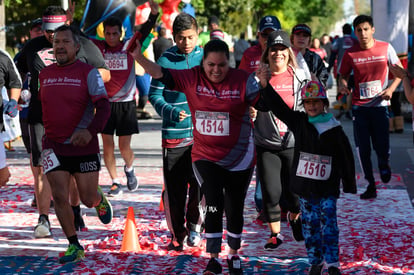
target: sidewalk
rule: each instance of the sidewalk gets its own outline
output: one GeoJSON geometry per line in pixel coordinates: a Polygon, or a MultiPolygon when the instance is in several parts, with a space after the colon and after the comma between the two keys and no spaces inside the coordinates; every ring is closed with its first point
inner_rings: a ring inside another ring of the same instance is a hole
{"type": "MultiPolygon", "coordinates": [[[[82,208],[87,229],[78,234],[81,243],[85,248],[86,258],[80,262],[61,265],[57,262],[58,255],[66,250],[67,242],[52,208],[50,218],[54,238],[38,239],[33,238],[33,229],[38,217],[37,210],[30,206],[33,195],[33,182],[29,166],[29,160],[21,142],[13,144],[17,151],[7,153],[12,177],[8,186],[0,191],[0,273],[5,274],[59,274],[63,273],[80,274],[201,274],[208,261],[208,256],[205,252],[205,240],[199,248],[187,248],[181,253],[165,251],[170,239],[163,212],[159,211],[160,196],[163,182],[162,173],[161,138],[160,130],[161,120],[156,115],[154,119],[139,121],[141,133],[133,137],[132,143],[135,155],[136,174],[139,176],[140,186],[136,192],[130,192],[125,189],[122,197],[110,199],[114,209],[114,220],[108,225],[104,225],[99,222],[94,209],[82,208]],[[127,210],[129,206],[133,206],[142,251],[138,253],[119,253],[127,210]]],[[[359,195],[342,194],[338,202],[338,222],[340,229],[341,268],[345,274],[414,274],[414,211],[408,195],[403,176],[396,170],[389,185],[380,183],[378,174],[374,174],[378,181],[378,199],[363,201],[359,199],[359,195]]],[[[286,223],[282,224],[282,233],[286,238],[278,251],[270,252],[262,250],[268,235],[267,226],[256,222],[256,213],[253,198],[255,183],[255,177],[249,188],[245,211],[245,223],[241,253],[244,274],[307,274],[308,266],[304,244],[295,242],[286,223]]],[[[105,167],[100,172],[100,184],[106,193],[109,189],[111,182],[105,167]]],[[[225,261],[227,247],[224,241],[221,255],[224,275],[228,273],[225,261]]],[[[366,184],[358,169],[358,194],[365,189],[366,184]]],[[[344,128],[352,142],[351,122],[343,119],[344,128]]],[[[121,176],[123,163],[117,150],[117,167],[121,176]]],[[[153,113],[153,109],[148,105],[148,110],[153,113]]]]}

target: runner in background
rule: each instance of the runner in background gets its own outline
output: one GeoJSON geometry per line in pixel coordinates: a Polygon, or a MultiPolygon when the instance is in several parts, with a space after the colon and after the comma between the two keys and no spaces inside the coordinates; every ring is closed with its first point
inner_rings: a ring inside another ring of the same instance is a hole
{"type": "Polygon", "coordinates": [[[299,67],[304,70],[308,79],[312,79],[317,80],[321,83],[326,87],[327,82],[329,74],[322,59],[321,59],[319,55],[309,50],[309,47],[311,43],[311,37],[312,33],[310,27],[305,24],[298,24],[292,28],[291,37],[292,48],[295,54],[299,67]]]}
{"type": "MultiPolygon", "coordinates": [[[[22,82],[17,69],[12,59],[9,54],[5,51],[0,49],[0,90],[5,88],[9,91],[10,95],[10,99],[6,105],[4,105],[0,93],[0,110],[5,114],[11,117],[15,117],[18,113],[18,109],[17,102],[20,96],[22,82]]],[[[4,148],[3,142],[0,142],[0,187],[6,184],[10,177],[10,173],[7,166],[6,160],[6,156],[4,148]]],[[[3,114],[0,117],[0,132],[4,132],[3,114]]]]}
{"type": "MultiPolygon", "coordinates": [[[[136,80],[134,62],[133,58],[126,52],[127,42],[122,40],[122,23],[120,19],[116,17],[110,17],[103,22],[105,40],[93,40],[103,54],[105,61],[111,72],[111,80],[105,84],[108,95],[111,105],[111,115],[102,134],[104,161],[112,181],[112,185],[108,193],[111,196],[118,196],[122,194],[122,184],[117,172],[115,156],[115,149],[114,134],[118,136],[118,144],[121,155],[125,163],[124,170],[127,180],[127,184],[128,190],[133,191],[138,189],[139,183],[135,173],[133,164],[134,160],[134,154],[131,148],[131,135],[139,133],[136,111],[136,102],[135,98],[136,90],[136,80]]],[[[140,30],[142,35],[141,40],[144,41],[153,27],[158,16],[158,4],[151,0],[150,3],[151,9],[151,13],[146,23],[144,23],[140,30]]]]}
{"type": "Polygon", "coordinates": [[[360,199],[369,199],[377,197],[376,187],[371,160],[371,142],[377,156],[379,172],[382,182],[387,183],[391,180],[391,168],[389,164],[390,153],[389,136],[389,119],[388,108],[392,94],[401,81],[397,76],[392,83],[388,83],[389,65],[395,65],[402,66],[393,47],[388,43],[374,39],[375,28],[373,24],[373,20],[371,16],[363,15],[358,15],[353,22],[354,31],[358,39],[358,43],[354,45],[349,49],[345,51],[339,71],[341,75],[340,80],[340,93],[349,94],[348,83],[349,77],[352,71],[354,72],[355,88],[352,94],[352,111],[355,143],[365,178],[368,182],[368,186],[366,191],[360,195],[360,199]]]}
{"type": "MultiPolygon", "coordinates": [[[[192,167],[191,153],[193,146],[193,127],[190,111],[185,94],[171,89],[158,80],[152,79],[149,97],[151,103],[162,119],[162,138],[163,158],[164,190],[162,195],[167,223],[172,236],[171,241],[167,248],[169,250],[182,251],[185,239],[187,239],[187,245],[191,247],[198,246],[201,240],[201,233],[203,229],[204,219],[200,204],[201,196],[200,188],[194,174],[192,167]]],[[[196,45],[198,36],[198,25],[196,19],[185,13],[179,13],[173,23],[173,37],[176,45],[166,50],[157,61],[160,66],[173,69],[187,69],[200,65],[203,57],[203,49],[196,45]]]]}

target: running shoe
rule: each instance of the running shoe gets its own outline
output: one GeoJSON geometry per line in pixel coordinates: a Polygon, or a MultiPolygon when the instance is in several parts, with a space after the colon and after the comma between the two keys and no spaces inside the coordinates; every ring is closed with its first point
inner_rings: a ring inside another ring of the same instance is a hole
{"type": "Polygon", "coordinates": [[[42,215],[39,217],[38,224],[35,226],[34,233],[35,238],[44,238],[49,237],[53,234],[51,234],[50,224],[46,217],[42,215]]]}
{"type": "Polygon", "coordinates": [[[272,233],[267,243],[265,244],[264,249],[269,251],[274,250],[283,243],[283,236],[279,233],[272,233]]]}
{"type": "Polygon", "coordinates": [[[117,183],[113,183],[111,187],[109,193],[108,191],[108,196],[115,197],[121,195],[123,193],[121,184],[117,183]]]}
{"type": "Polygon", "coordinates": [[[238,275],[243,274],[242,268],[241,265],[241,259],[236,255],[235,255],[230,258],[232,259],[227,259],[228,266],[229,272],[230,275],[238,275]]]}
{"type": "Polygon", "coordinates": [[[302,229],[302,221],[300,215],[297,219],[293,220],[290,219],[290,214],[292,213],[289,213],[288,216],[289,223],[291,227],[292,233],[294,238],[297,242],[305,240],[304,239],[302,229]]]}
{"type": "Polygon", "coordinates": [[[219,262],[218,262],[216,258],[211,258],[208,263],[206,268],[203,272],[203,275],[213,275],[222,274],[222,267],[219,262]]]}
{"type": "Polygon", "coordinates": [[[332,266],[331,265],[328,269],[328,274],[331,275],[341,275],[341,273],[338,267],[332,266]]]}
{"type": "Polygon", "coordinates": [[[176,251],[178,252],[183,251],[183,244],[179,242],[172,240],[168,246],[167,247],[167,251],[176,251]]]}
{"type": "Polygon", "coordinates": [[[380,176],[383,183],[388,183],[390,181],[391,177],[391,170],[389,166],[390,165],[387,165],[383,167],[380,167],[380,176]]]}
{"type": "Polygon", "coordinates": [[[131,171],[130,172],[126,171],[126,166],[124,166],[124,171],[127,178],[127,186],[130,191],[135,191],[137,190],[139,185],[138,182],[136,175],[135,177],[134,169],[131,171]]]}
{"type": "Polygon", "coordinates": [[[366,191],[360,195],[360,199],[373,199],[377,197],[377,194],[375,185],[373,186],[370,185],[368,186],[366,191]]]}
{"type": "Polygon", "coordinates": [[[324,263],[317,265],[312,265],[308,274],[311,275],[321,275],[323,270],[324,265],[322,264],[324,263]]]}
{"type": "Polygon", "coordinates": [[[199,245],[201,241],[201,236],[199,232],[194,231],[190,230],[189,235],[187,238],[187,245],[191,247],[195,247],[199,246],[199,245]]]}
{"type": "Polygon", "coordinates": [[[59,263],[64,264],[70,262],[74,262],[82,259],[85,257],[84,252],[84,248],[75,244],[70,244],[67,250],[63,256],[59,258],[59,263]]]}
{"type": "Polygon", "coordinates": [[[97,214],[102,223],[107,224],[108,224],[111,222],[113,215],[113,211],[112,207],[110,203],[104,195],[100,186],[99,185],[97,191],[101,196],[101,201],[98,206],[95,207],[97,214]]]}

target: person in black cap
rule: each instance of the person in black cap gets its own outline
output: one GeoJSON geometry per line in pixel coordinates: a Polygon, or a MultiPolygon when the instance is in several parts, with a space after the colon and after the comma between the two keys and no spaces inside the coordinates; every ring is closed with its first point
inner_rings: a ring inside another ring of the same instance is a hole
{"type": "MultiPolygon", "coordinates": [[[[238,68],[246,71],[252,73],[259,68],[260,61],[262,54],[266,48],[266,44],[268,36],[270,33],[276,30],[281,29],[281,24],[277,17],[269,15],[265,15],[267,16],[262,17],[259,24],[259,28],[257,34],[259,43],[255,45],[250,47],[246,50],[244,52],[238,68]]],[[[262,199],[261,189],[260,184],[256,176],[256,189],[254,198],[257,212],[259,213],[257,219],[263,222],[266,221],[263,214],[262,199]]],[[[251,118],[254,119],[256,115],[256,110],[252,107],[250,107],[251,118]]]]}
{"type": "Polygon", "coordinates": [[[31,25],[29,33],[30,33],[30,39],[32,39],[40,36],[43,35],[42,24],[42,19],[40,18],[36,18],[38,19],[33,20],[31,25]]]}
{"type": "Polygon", "coordinates": [[[311,42],[311,29],[308,25],[304,24],[298,24],[293,27],[291,35],[292,48],[296,56],[297,61],[299,66],[304,69],[307,76],[313,78],[311,79],[317,80],[321,83],[326,87],[326,85],[329,75],[328,71],[319,55],[309,50],[308,48],[311,42]]]}
{"type": "Polygon", "coordinates": [[[238,68],[246,71],[250,73],[256,71],[259,67],[261,55],[266,48],[266,42],[269,34],[276,30],[281,29],[281,24],[277,17],[268,15],[260,19],[259,28],[257,34],[259,43],[247,49],[244,53],[238,68]]]}
{"type": "MultiPolygon", "coordinates": [[[[286,125],[281,121],[271,112],[258,110],[254,124],[255,126],[255,141],[257,156],[257,175],[260,182],[263,196],[263,204],[264,218],[269,222],[270,236],[264,247],[267,250],[274,250],[283,243],[283,237],[280,232],[281,230],[281,211],[280,204],[283,190],[284,209],[289,211],[288,217],[295,240],[299,241],[303,240],[300,215],[300,209],[298,197],[290,191],[290,171],[293,163],[294,149],[295,144],[293,135],[286,125]]],[[[300,95],[300,91],[307,79],[303,70],[298,67],[295,56],[292,50],[289,35],[285,32],[281,30],[276,30],[269,34],[267,41],[267,46],[264,50],[261,60],[261,66],[258,70],[263,66],[268,67],[271,73],[271,77],[269,82],[289,107],[294,110],[302,109],[300,95]]]]}

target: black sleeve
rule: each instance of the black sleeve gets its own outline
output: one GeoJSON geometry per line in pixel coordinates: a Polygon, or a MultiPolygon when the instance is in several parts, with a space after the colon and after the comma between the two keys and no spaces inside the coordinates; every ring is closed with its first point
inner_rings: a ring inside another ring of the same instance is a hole
{"type": "Polygon", "coordinates": [[[167,68],[161,67],[162,69],[163,76],[160,78],[154,80],[156,80],[161,82],[167,87],[170,89],[173,89],[175,87],[175,83],[173,78],[171,74],[167,68]]]}
{"type": "Polygon", "coordinates": [[[147,21],[143,24],[142,25],[140,29],[140,33],[142,34],[140,41],[141,45],[142,44],[149,34],[154,26],[155,26],[156,20],[159,14],[153,15],[151,12],[150,15],[147,21]]]}
{"type": "Polygon", "coordinates": [[[338,147],[341,162],[339,166],[340,168],[340,174],[342,181],[343,189],[344,193],[348,193],[357,194],[357,188],[355,174],[355,168],[353,151],[348,138],[341,128],[339,140],[337,149],[338,147]]]}
{"type": "Polygon", "coordinates": [[[283,100],[280,96],[273,88],[269,83],[265,89],[261,89],[261,95],[264,103],[270,111],[271,110],[274,114],[274,115],[284,122],[288,127],[293,129],[296,121],[299,119],[297,114],[299,113],[292,110],[283,100]]]}
{"type": "Polygon", "coordinates": [[[319,82],[321,82],[325,88],[329,77],[329,73],[323,61],[320,57],[319,55],[315,54],[314,56],[315,60],[314,60],[317,64],[317,69],[316,74],[318,78],[319,82]]]}

